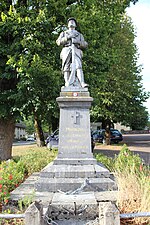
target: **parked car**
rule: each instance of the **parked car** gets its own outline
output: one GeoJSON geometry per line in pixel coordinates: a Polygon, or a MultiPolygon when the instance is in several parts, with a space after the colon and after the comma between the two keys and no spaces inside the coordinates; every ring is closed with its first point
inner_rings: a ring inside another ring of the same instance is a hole
{"type": "MultiPolygon", "coordinates": [[[[58,148],[59,136],[59,129],[55,130],[49,137],[47,137],[46,141],[46,145],[49,149],[58,148]]],[[[94,142],[93,137],[91,134],[91,146],[92,152],[93,152],[95,145],[95,140],[94,142]]]]}
{"type": "MultiPolygon", "coordinates": [[[[111,134],[110,139],[111,143],[117,143],[122,141],[123,140],[123,136],[122,136],[121,132],[116,129],[112,129],[111,127],[110,132],[111,134]]],[[[105,141],[105,129],[99,129],[101,130],[96,130],[92,132],[93,139],[95,142],[99,142],[104,143],[105,141]]]]}
{"type": "Polygon", "coordinates": [[[46,144],[47,148],[51,149],[54,148],[58,148],[59,136],[59,129],[58,129],[54,131],[51,135],[47,137],[46,142],[46,144]]]}
{"type": "Polygon", "coordinates": [[[28,141],[34,141],[36,140],[32,137],[29,137],[25,140],[28,141]]]}

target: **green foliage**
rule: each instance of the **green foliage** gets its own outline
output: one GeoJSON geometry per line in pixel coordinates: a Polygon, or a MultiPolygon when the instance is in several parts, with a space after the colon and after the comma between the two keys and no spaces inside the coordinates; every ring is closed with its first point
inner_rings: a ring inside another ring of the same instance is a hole
{"type": "Polygon", "coordinates": [[[91,93],[94,98],[93,106],[91,111],[92,121],[100,121],[108,119],[113,122],[121,122],[127,125],[131,124],[134,113],[138,111],[142,107],[142,103],[145,102],[148,97],[142,86],[141,66],[138,66],[137,62],[138,58],[138,51],[134,42],[135,35],[134,28],[130,19],[125,15],[124,10],[128,5],[127,1],[111,1],[100,2],[95,0],[88,4],[88,0],[84,7],[78,5],[78,10],[74,6],[73,10],[77,13],[82,21],[82,29],[89,44],[88,50],[84,53],[85,57],[84,61],[85,76],[90,86],[91,93]],[[82,16],[80,13],[82,10],[82,16]]]}
{"type": "Polygon", "coordinates": [[[123,146],[118,155],[114,155],[116,156],[113,158],[108,157],[102,154],[96,154],[95,156],[98,162],[102,163],[103,164],[112,172],[118,173],[120,174],[124,172],[125,173],[133,173],[140,177],[144,175],[145,177],[149,176],[149,169],[147,166],[143,165],[143,162],[139,155],[134,153],[128,149],[127,145],[123,145],[123,146]]]}
{"type": "Polygon", "coordinates": [[[57,152],[58,151],[48,151],[48,149],[44,148],[42,148],[42,150],[38,152],[33,150],[32,151],[32,152],[26,155],[21,157],[20,160],[22,164],[23,162],[23,164],[25,168],[26,173],[29,175],[33,173],[33,172],[37,172],[41,171],[42,168],[46,166],[49,162],[53,161],[56,156],[57,152]]]}
{"type": "Polygon", "coordinates": [[[17,163],[12,160],[8,161],[1,162],[0,167],[0,195],[1,201],[5,202],[6,203],[8,202],[10,190],[11,192],[14,189],[23,181],[24,177],[25,169],[23,163],[20,161],[17,163]]]}
{"type": "Polygon", "coordinates": [[[31,134],[30,135],[34,133],[35,133],[34,123],[34,119],[33,116],[29,116],[27,120],[24,119],[24,122],[26,126],[26,130],[27,134],[31,134]]]}
{"type": "Polygon", "coordinates": [[[112,172],[114,169],[114,159],[110,158],[112,157],[107,157],[106,155],[102,154],[95,154],[95,156],[96,160],[106,166],[108,170],[112,172]]]}
{"type": "Polygon", "coordinates": [[[33,201],[35,195],[34,191],[32,194],[25,196],[22,198],[18,200],[18,205],[19,209],[21,212],[26,210],[33,201]]]}
{"type": "MultiPolygon", "coordinates": [[[[0,165],[0,200],[7,204],[8,201],[10,196],[10,192],[16,188],[21,183],[22,183],[25,178],[26,177],[30,175],[34,172],[38,172],[56,157],[57,151],[49,151],[48,149],[44,148],[43,147],[42,151],[36,152],[34,150],[29,154],[25,155],[20,158],[13,160],[6,161],[2,161],[0,165]]],[[[26,206],[30,203],[33,196],[32,196],[24,198],[20,202],[20,206],[22,205],[26,206]]]]}
{"type": "Polygon", "coordinates": [[[132,130],[141,130],[145,129],[146,125],[147,127],[148,121],[148,116],[149,118],[148,112],[144,106],[140,106],[142,107],[135,107],[134,111],[131,115],[130,121],[129,123],[132,130]]]}
{"type": "Polygon", "coordinates": [[[120,173],[124,171],[125,171],[130,173],[134,171],[134,172],[138,173],[140,169],[140,165],[144,164],[143,163],[142,160],[139,156],[138,154],[134,154],[134,153],[130,151],[126,145],[124,145],[121,150],[118,156],[116,156],[114,165],[114,169],[116,172],[120,172],[120,173]]]}

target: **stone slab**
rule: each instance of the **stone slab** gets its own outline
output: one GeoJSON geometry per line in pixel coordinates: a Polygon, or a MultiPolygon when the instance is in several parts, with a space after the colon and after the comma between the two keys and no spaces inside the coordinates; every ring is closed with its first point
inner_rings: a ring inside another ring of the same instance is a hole
{"type": "Polygon", "coordinates": [[[85,185],[84,191],[91,191],[92,189],[95,191],[101,191],[116,190],[117,187],[116,186],[115,182],[113,181],[109,178],[90,178],[89,180],[89,184],[85,184],[86,180],[85,178],[46,178],[40,177],[38,181],[38,182],[35,183],[35,187],[37,191],[43,191],[58,192],[59,190],[64,192],[73,191],[74,191],[82,186],[80,185],[85,185]]]}
{"type": "Polygon", "coordinates": [[[94,221],[96,220],[91,220],[89,221],[88,219],[84,220],[80,220],[70,219],[68,220],[62,220],[64,221],[59,220],[55,220],[55,223],[58,225],[99,225],[99,223],[97,222],[94,221]]]}
{"type": "Polygon", "coordinates": [[[54,164],[57,165],[92,165],[97,163],[96,159],[92,158],[87,159],[89,158],[56,158],[58,159],[54,161],[54,164]]]}
{"type": "Polygon", "coordinates": [[[70,147],[66,149],[66,153],[64,149],[63,148],[63,152],[59,152],[57,156],[56,162],[58,158],[59,159],[69,159],[74,160],[72,159],[76,160],[75,159],[79,160],[80,163],[80,160],[85,160],[83,161],[87,160],[89,163],[90,159],[92,162],[97,161],[93,158],[93,154],[89,152],[86,152],[86,150],[83,150],[83,152],[80,152],[79,148],[77,153],[77,150],[76,152],[72,152],[72,150],[76,150],[76,145],[74,148],[73,144],[74,146],[74,143],[70,143],[68,144],[73,146],[70,146],[70,147]]]}
{"type": "Polygon", "coordinates": [[[57,165],[50,163],[41,171],[40,176],[40,177],[59,178],[86,178],[103,177],[109,177],[110,175],[109,171],[105,168],[101,166],[95,165],[66,165],[68,164],[61,166],[63,165],[57,165]]]}
{"type": "Polygon", "coordinates": [[[117,190],[115,191],[111,191],[97,192],[94,193],[95,197],[97,202],[104,202],[107,201],[105,202],[111,201],[112,202],[116,202],[118,197],[118,191],[117,190]]]}
{"type": "Polygon", "coordinates": [[[92,97],[84,96],[80,96],[74,97],[72,96],[66,97],[60,96],[62,97],[57,97],[56,100],[58,103],[60,107],[67,108],[73,108],[77,107],[80,108],[89,109],[91,107],[91,103],[93,100],[93,98],[92,97]]]}
{"type": "Polygon", "coordinates": [[[88,92],[88,88],[83,88],[78,86],[74,86],[64,87],[65,86],[61,87],[61,92],[88,92]]]}
{"type": "Polygon", "coordinates": [[[75,195],[71,194],[69,195],[62,193],[55,193],[52,199],[52,204],[58,205],[56,204],[61,205],[59,204],[65,205],[70,204],[68,205],[74,204],[75,201],[76,203],[76,205],[89,204],[95,204],[97,205],[96,199],[94,193],[95,192],[83,192],[79,194],[73,194],[75,195]]]}
{"type": "MultiPolygon", "coordinates": [[[[81,97],[77,96],[79,97],[59,97],[56,99],[59,105],[60,109],[59,135],[59,139],[58,154],[57,161],[59,158],[62,159],[69,158],[67,159],[75,158],[73,159],[79,158],[84,159],[84,158],[92,160],[93,156],[91,150],[91,143],[90,122],[90,118],[89,109],[93,100],[91,97],[81,97]]],[[[59,162],[60,165],[63,162],[59,162]]],[[[73,161],[68,162],[68,164],[73,161]]],[[[58,164],[58,161],[55,162],[58,164]]],[[[78,164],[81,162],[77,162],[78,164]]]]}
{"type": "Polygon", "coordinates": [[[89,97],[89,92],[81,92],[78,90],[74,91],[70,91],[62,92],[60,93],[60,97],[76,97],[74,98],[79,97],[89,97]]]}
{"type": "Polygon", "coordinates": [[[98,217],[98,205],[94,195],[94,192],[88,192],[86,193],[84,192],[76,195],[67,195],[63,193],[58,193],[54,194],[51,204],[49,205],[48,212],[48,216],[54,220],[56,219],[56,218],[60,220],[66,218],[64,219],[76,218],[76,221],[82,219],[94,219],[96,214],[98,217]]]}
{"type": "Polygon", "coordinates": [[[34,173],[30,176],[21,184],[16,189],[11,192],[11,196],[10,196],[12,200],[17,200],[23,198],[24,196],[28,196],[33,195],[35,191],[35,186],[34,188],[35,183],[38,179],[39,177],[39,173],[34,173]]]}

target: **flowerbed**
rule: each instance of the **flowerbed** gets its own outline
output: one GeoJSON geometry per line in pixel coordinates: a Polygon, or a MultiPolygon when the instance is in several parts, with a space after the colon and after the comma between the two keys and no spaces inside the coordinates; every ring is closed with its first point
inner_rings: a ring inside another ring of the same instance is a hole
{"type": "Polygon", "coordinates": [[[25,173],[25,169],[23,163],[20,161],[17,162],[17,163],[13,160],[9,160],[7,161],[3,161],[0,165],[0,201],[4,203],[8,203],[8,201],[10,196],[10,192],[18,186],[24,179],[25,173]]]}
{"type": "Polygon", "coordinates": [[[47,149],[42,147],[42,151],[40,148],[39,151],[31,149],[31,152],[26,155],[19,157],[16,158],[18,159],[14,159],[6,161],[2,161],[0,164],[0,200],[3,204],[7,204],[9,200],[10,196],[10,192],[20,185],[19,184],[23,182],[26,177],[27,177],[34,172],[38,172],[39,171],[56,157],[57,152],[55,151],[51,151],[51,152],[47,149]]]}

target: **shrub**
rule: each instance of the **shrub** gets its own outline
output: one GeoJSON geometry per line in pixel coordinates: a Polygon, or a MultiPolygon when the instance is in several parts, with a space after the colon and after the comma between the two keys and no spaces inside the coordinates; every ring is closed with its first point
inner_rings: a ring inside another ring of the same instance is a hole
{"type": "Polygon", "coordinates": [[[26,173],[29,175],[33,173],[34,172],[38,172],[49,163],[54,160],[54,159],[56,156],[57,152],[56,150],[54,151],[50,151],[46,148],[41,148],[43,149],[39,149],[39,151],[34,150],[30,153],[28,153],[28,154],[21,157],[20,160],[22,164],[23,162],[23,164],[25,168],[26,173]]]}
{"type": "Polygon", "coordinates": [[[12,160],[7,160],[9,161],[5,161],[1,162],[0,167],[0,197],[1,201],[7,203],[9,198],[9,192],[16,188],[19,184],[20,183],[22,182],[24,178],[24,174],[25,170],[23,165],[22,162],[19,162],[17,163],[12,160]]]}
{"type": "MultiPolygon", "coordinates": [[[[143,165],[143,162],[139,155],[134,153],[130,151],[126,145],[124,145],[121,150],[118,156],[117,156],[113,159],[106,156],[102,154],[97,154],[96,157],[97,161],[98,161],[104,164],[110,171],[114,172],[118,187],[119,193],[117,202],[120,213],[144,212],[150,212],[150,203],[149,205],[150,199],[150,174],[149,167],[145,165],[143,165]]],[[[124,224],[145,225],[149,225],[148,220],[149,222],[149,218],[137,218],[129,220],[124,224]]]]}
{"type": "Polygon", "coordinates": [[[103,154],[95,154],[95,157],[97,161],[105,165],[106,167],[109,171],[113,171],[114,165],[114,159],[113,159],[110,157],[108,157],[103,154]]]}
{"type": "Polygon", "coordinates": [[[0,167],[0,201],[6,203],[8,202],[10,196],[10,192],[16,188],[21,183],[22,183],[26,176],[28,176],[34,172],[38,172],[39,171],[56,157],[57,151],[50,151],[46,148],[42,148],[37,151],[33,151],[30,153],[19,158],[20,157],[15,158],[15,160],[10,160],[1,162],[0,167]]]}
{"type": "Polygon", "coordinates": [[[139,172],[139,169],[142,164],[143,164],[142,160],[139,156],[138,154],[134,154],[134,153],[130,151],[126,145],[124,145],[121,150],[118,156],[116,156],[114,162],[115,160],[114,167],[113,169],[118,172],[122,172],[126,171],[127,172],[131,172],[136,171],[134,172],[139,172]]]}
{"type": "MultiPolygon", "coordinates": [[[[115,159],[114,167],[116,179],[118,184],[119,193],[118,198],[118,206],[121,212],[125,213],[138,212],[149,212],[150,210],[150,204],[149,206],[150,198],[150,194],[149,196],[150,190],[149,167],[143,165],[142,159],[140,158],[138,154],[134,154],[128,149],[126,145],[124,145],[119,154],[115,159]]],[[[148,218],[134,218],[136,219],[132,219],[134,225],[135,224],[140,225],[144,224],[148,222],[148,218]]]]}

